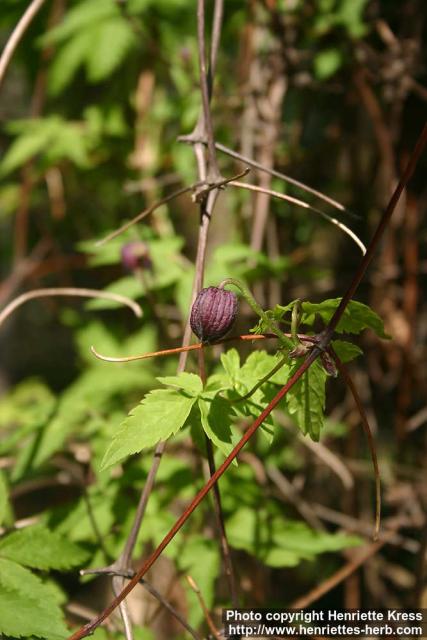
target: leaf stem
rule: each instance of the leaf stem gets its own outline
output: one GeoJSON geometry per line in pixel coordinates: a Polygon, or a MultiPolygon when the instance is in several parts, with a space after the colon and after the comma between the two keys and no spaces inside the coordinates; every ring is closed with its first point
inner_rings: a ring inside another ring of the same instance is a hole
{"type": "Polygon", "coordinates": [[[275,334],[284,345],[290,348],[294,346],[292,342],[285,333],[281,331],[273,321],[269,317],[252,295],[244,286],[240,281],[234,278],[228,278],[219,283],[219,288],[223,288],[227,285],[233,285],[239,289],[244,299],[252,309],[263,321],[271,332],[275,334]]]}

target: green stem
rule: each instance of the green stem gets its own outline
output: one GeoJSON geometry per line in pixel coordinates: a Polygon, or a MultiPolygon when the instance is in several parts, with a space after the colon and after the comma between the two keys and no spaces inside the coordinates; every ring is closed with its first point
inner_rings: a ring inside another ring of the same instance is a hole
{"type": "Polygon", "coordinates": [[[288,355],[286,355],[277,363],[273,369],[269,372],[253,386],[251,390],[244,395],[236,399],[230,399],[229,401],[232,403],[240,402],[245,400],[252,396],[262,385],[266,382],[279,370],[287,363],[289,359],[288,355]]]}
{"type": "Polygon", "coordinates": [[[292,349],[294,346],[293,342],[279,329],[273,320],[269,318],[267,314],[258,303],[247,289],[243,285],[239,280],[232,278],[228,278],[219,283],[219,288],[223,288],[227,285],[233,285],[239,289],[243,297],[252,309],[263,321],[269,331],[277,336],[284,346],[292,349]]]}

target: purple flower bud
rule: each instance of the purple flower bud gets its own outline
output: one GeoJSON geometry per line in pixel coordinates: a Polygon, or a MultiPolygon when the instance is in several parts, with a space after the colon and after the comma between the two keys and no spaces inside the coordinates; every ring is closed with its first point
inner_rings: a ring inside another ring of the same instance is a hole
{"type": "Polygon", "coordinates": [[[203,342],[211,342],[222,338],[231,328],[234,323],[237,314],[238,306],[238,301],[236,296],[233,292],[223,289],[215,287],[209,287],[201,290],[197,296],[191,310],[190,324],[193,331],[198,338],[203,342]]]}
{"type": "Polygon", "coordinates": [[[121,261],[124,268],[129,271],[134,271],[139,268],[151,269],[152,265],[150,258],[147,244],[141,241],[136,241],[130,242],[122,246],[121,253],[121,261]]]}

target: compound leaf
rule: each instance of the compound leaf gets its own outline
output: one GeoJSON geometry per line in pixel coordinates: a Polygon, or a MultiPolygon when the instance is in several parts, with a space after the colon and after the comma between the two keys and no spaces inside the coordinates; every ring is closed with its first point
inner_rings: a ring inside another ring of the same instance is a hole
{"type": "MultiPolygon", "coordinates": [[[[371,329],[380,337],[386,339],[390,337],[385,333],[383,321],[371,308],[362,303],[351,300],[347,306],[342,317],[337,326],[336,332],[341,333],[349,333],[358,334],[363,330],[367,328],[371,329]]],[[[303,314],[302,323],[312,326],[318,314],[326,324],[328,323],[341,301],[341,298],[329,299],[317,304],[306,302],[302,303],[303,314]]]]}
{"type": "Polygon", "coordinates": [[[131,412],[121,425],[105,454],[101,467],[105,468],[120,461],[127,456],[151,447],[175,434],[185,423],[195,401],[197,397],[185,395],[182,391],[171,389],[158,389],[150,392],[131,412]]]}

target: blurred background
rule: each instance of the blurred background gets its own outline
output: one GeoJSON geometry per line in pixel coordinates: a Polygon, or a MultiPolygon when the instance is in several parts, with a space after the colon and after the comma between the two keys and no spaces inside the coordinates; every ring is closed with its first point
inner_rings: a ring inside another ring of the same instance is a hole
{"type": "MultiPolygon", "coordinates": [[[[127,295],[143,306],[143,322],[115,302],[46,298],[24,304],[0,328],[0,469],[7,496],[2,533],[28,523],[43,522],[86,550],[82,566],[103,567],[121,552],[152,459],[149,451],[110,472],[99,472],[99,462],[120,421],[145,392],[157,386],[156,376],[175,373],[176,358],[118,367],[93,361],[90,344],[111,356],[179,346],[189,309],[200,212],[188,193],[174,199],[98,250],[94,242],[166,195],[198,180],[192,147],[176,138],[193,130],[200,109],[195,4],[189,0],[47,0],[18,47],[0,89],[0,308],[22,293],[41,287],[90,287],[127,295]],[[121,247],[132,240],[145,242],[147,257],[142,273],[129,273],[121,263],[121,247]]],[[[223,151],[227,148],[292,177],[327,196],[328,200],[254,168],[244,180],[300,199],[346,224],[367,245],[425,122],[427,97],[426,32],[427,5],[419,0],[227,0],[211,107],[220,168],[226,178],[237,174],[247,165],[223,151]]],[[[355,297],[379,313],[392,340],[381,340],[369,331],[356,340],[365,354],[349,366],[376,436],[383,490],[383,526],[395,534],[360,568],[312,606],[427,606],[426,388],[427,159],[424,155],[397,208],[378,253],[355,297]]],[[[280,414],[273,448],[257,437],[221,485],[242,600],[248,606],[284,606],[296,602],[360,553],[360,545],[327,553],[307,533],[306,548],[279,562],[260,557],[255,539],[238,542],[238,528],[250,528],[250,512],[268,499],[289,523],[287,540],[301,536],[300,522],[312,532],[357,534],[361,545],[371,544],[375,481],[357,410],[342,380],[328,381],[326,424],[320,445],[306,442],[286,414],[280,414]]],[[[315,302],[342,295],[360,260],[360,249],[351,239],[317,213],[262,194],[227,188],[220,196],[210,227],[205,284],[217,284],[225,276],[243,279],[266,309],[300,298],[315,302]]],[[[193,517],[184,552],[168,552],[150,578],[186,616],[203,629],[203,614],[183,575],[190,572],[198,582],[214,617],[228,598],[208,505],[193,517]]],[[[158,540],[202,482],[204,466],[187,433],[170,442],[137,551],[137,560],[158,540]]],[[[77,571],[50,577],[62,594],[68,624],[82,623],[111,599],[109,579],[80,580],[77,571]]],[[[131,601],[136,628],[155,638],[181,637],[181,626],[140,588],[131,601]]],[[[0,45],[4,45],[28,2],[3,0],[0,18],[0,45]]],[[[235,333],[247,333],[256,320],[243,304],[235,333]]],[[[120,637],[120,618],[112,620],[103,637],[120,637]]],[[[213,372],[221,350],[210,352],[208,365],[213,372]]],[[[256,347],[238,347],[242,360],[256,347]]],[[[211,24],[212,3],[207,3],[207,22],[211,24]]],[[[197,371],[196,359],[189,360],[189,371],[197,371]]]]}

